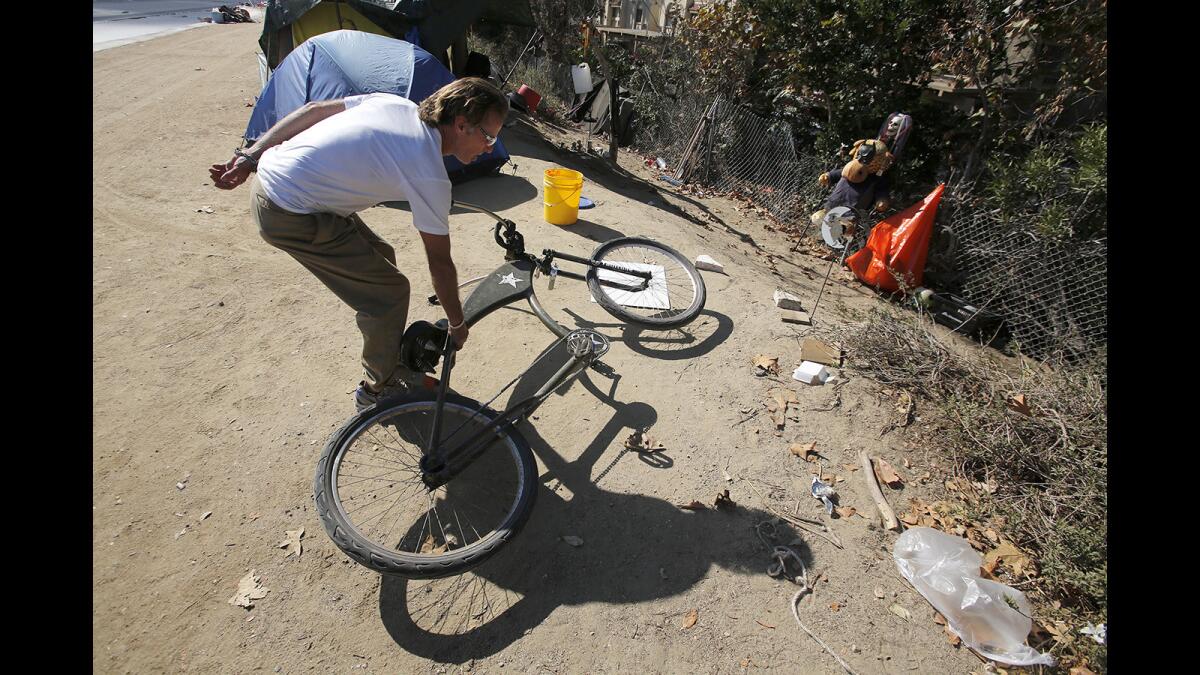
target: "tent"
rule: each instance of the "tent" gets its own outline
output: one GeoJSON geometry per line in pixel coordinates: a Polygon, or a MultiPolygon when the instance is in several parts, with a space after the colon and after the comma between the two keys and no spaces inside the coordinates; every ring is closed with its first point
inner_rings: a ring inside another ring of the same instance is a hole
{"type": "Polygon", "coordinates": [[[294,47],[317,35],[342,29],[361,31],[408,40],[442,59],[447,48],[465,36],[468,27],[477,22],[500,25],[535,26],[528,0],[272,0],[267,5],[259,42],[268,72],[277,67],[294,47]]]}
{"type": "MultiPolygon", "coordinates": [[[[381,92],[393,93],[418,103],[444,85],[455,79],[448,69],[426,51],[408,42],[360,31],[340,30],[310,38],[290,53],[272,74],[255,104],[244,137],[248,143],[256,140],[280,119],[310,101],[328,100],[352,95],[381,92]]],[[[453,156],[444,157],[449,178],[456,183],[492,172],[508,161],[509,155],[498,139],[492,150],[465,167],[453,156]]]]}
{"type": "MultiPolygon", "coordinates": [[[[612,118],[610,100],[610,87],[609,80],[605,79],[594,85],[592,91],[582,96],[582,100],[568,113],[568,118],[574,121],[583,121],[588,123],[590,134],[599,134],[609,132],[612,125],[612,118]]],[[[624,87],[620,87],[618,100],[619,105],[616,123],[618,146],[624,147],[632,144],[635,127],[634,103],[629,97],[629,91],[624,87]]]]}

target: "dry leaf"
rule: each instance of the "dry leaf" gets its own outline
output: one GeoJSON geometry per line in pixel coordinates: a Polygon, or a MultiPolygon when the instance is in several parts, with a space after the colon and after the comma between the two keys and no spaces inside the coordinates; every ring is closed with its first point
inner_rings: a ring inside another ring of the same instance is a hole
{"type": "Polygon", "coordinates": [[[773,626],[756,619],[755,621],[761,626],[765,628],[772,629],[776,629],[776,626],[773,626]]]}
{"type": "Polygon", "coordinates": [[[768,398],[765,403],[768,411],[772,413],[771,417],[777,428],[782,429],[785,425],[787,405],[792,404],[798,404],[799,402],[793,390],[781,388],[775,388],[768,391],[768,398]]]}
{"type": "Polygon", "coordinates": [[[804,444],[793,444],[789,447],[789,451],[794,455],[810,462],[815,461],[816,457],[815,447],[818,444],[814,441],[806,445],[804,444]]]}
{"type": "Polygon", "coordinates": [[[912,616],[908,610],[894,602],[888,609],[897,616],[905,620],[911,620],[912,616]]]}
{"type": "Polygon", "coordinates": [[[202,521],[206,519],[211,516],[213,512],[212,511],[208,511],[203,513],[200,519],[202,521]]]}
{"type": "Polygon", "coordinates": [[[254,606],[253,601],[265,597],[269,590],[261,586],[260,579],[256,574],[256,571],[252,569],[248,574],[239,581],[237,592],[227,601],[231,604],[249,609],[254,606]]]}
{"type": "Polygon", "coordinates": [[[881,587],[874,587],[874,594],[877,599],[885,599],[885,593],[881,587]]]}
{"type": "Polygon", "coordinates": [[[665,446],[660,442],[653,438],[647,435],[642,430],[635,430],[625,441],[625,448],[639,452],[659,452],[665,450],[665,446]]]}
{"type": "Polygon", "coordinates": [[[857,513],[856,508],[848,506],[843,507],[836,507],[835,510],[839,517],[844,518],[849,518],[857,513]]]}
{"type": "Polygon", "coordinates": [[[902,462],[906,469],[911,469],[911,463],[907,457],[903,457],[902,462]]]}
{"type": "Polygon", "coordinates": [[[839,611],[839,610],[841,606],[838,602],[835,602],[830,604],[830,609],[835,612],[839,611]]]}
{"type": "Polygon", "coordinates": [[[905,514],[900,517],[900,520],[905,524],[911,526],[916,526],[919,521],[916,515],[911,514],[905,514]]]}
{"type": "Polygon", "coordinates": [[[302,550],[301,540],[304,533],[304,527],[299,528],[301,529],[285,531],[286,538],[276,546],[279,548],[288,549],[285,558],[294,554],[298,558],[301,556],[302,550]]]}
{"type": "Polygon", "coordinates": [[[1024,394],[1018,394],[1008,398],[1007,402],[1008,408],[1014,411],[1027,416],[1032,416],[1032,412],[1026,401],[1024,394]]]}
{"type": "Polygon", "coordinates": [[[717,494],[714,506],[718,508],[729,508],[736,507],[736,503],[729,498],[729,490],[727,489],[720,493],[717,494]]]}
{"type": "Polygon", "coordinates": [[[997,564],[1002,563],[1011,569],[1016,575],[1021,576],[1026,571],[1032,571],[1032,561],[1016,547],[1010,543],[1004,542],[985,555],[983,563],[983,567],[989,572],[994,574],[997,564]]]}
{"type": "Polygon", "coordinates": [[[945,626],[947,624],[946,620],[942,614],[936,612],[933,619],[936,624],[945,626]]]}
{"type": "Polygon", "coordinates": [[[1085,666],[1078,666],[1072,667],[1069,671],[1069,675],[1094,675],[1093,671],[1092,671],[1085,666]]]}
{"type": "Polygon", "coordinates": [[[692,609],[686,616],[683,622],[682,629],[687,630],[694,626],[698,620],[698,609],[692,609]]]}
{"type": "Polygon", "coordinates": [[[945,634],[948,640],[952,646],[958,647],[961,643],[961,638],[953,633],[947,624],[944,629],[945,634]]]}
{"type": "Polygon", "coordinates": [[[881,458],[875,462],[875,470],[876,476],[880,482],[887,485],[892,488],[900,488],[903,484],[903,480],[891,465],[885,460],[881,458]]]}
{"type": "Polygon", "coordinates": [[[694,500],[689,504],[678,504],[677,506],[682,509],[693,510],[703,510],[706,508],[704,504],[698,501],[694,500]]]}
{"type": "Polygon", "coordinates": [[[775,375],[779,374],[778,357],[769,357],[761,354],[755,356],[752,361],[752,365],[754,368],[754,374],[758,376],[775,375]]]}
{"type": "Polygon", "coordinates": [[[445,543],[439,546],[436,542],[431,533],[426,535],[426,537],[419,548],[418,552],[424,554],[438,554],[443,553],[448,549],[448,545],[445,543]]]}
{"type": "Polygon", "coordinates": [[[852,472],[858,471],[860,467],[855,464],[844,464],[843,467],[845,470],[852,472]]]}

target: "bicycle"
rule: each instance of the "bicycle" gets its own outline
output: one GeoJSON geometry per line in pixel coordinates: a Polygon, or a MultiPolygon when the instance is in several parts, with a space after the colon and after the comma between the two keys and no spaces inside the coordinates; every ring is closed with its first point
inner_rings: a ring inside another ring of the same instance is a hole
{"type": "Polygon", "coordinates": [[[442,362],[435,390],[418,390],[381,401],[350,418],[328,441],[318,462],[314,490],[317,512],[330,539],[353,560],[379,573],[427,580],[461,573],[492,556],[518,533],[532,510],[538,485],[533,451],[515,426],[531,415],[551,393],[589,368],[605,374],[611,372],[599,359],[610,349],[608,338],[590,329],[567,329],[547,314],[536,298],[533,277],[547,275],[552,289],[558,277],[585,281],[598,306],[622,322],[653,329],[666,329],[689,324],[703,308],[706,297],[703,280],[692,264],[674,249],[644,238],[622,237],[599,245],[587,259],[544,248],[540,257],[525,251],[524,240],[515,223],[479,206],[456,201],[454,205],[495,217],[493,237],[506,252],[505,263],[487,275],[463,283],[460,287],[480,283],[463,304],[465,320],[470,327],[501,307],[523,299],[559,340],[485,404],[447,391],[456,353],[445,321],[412,323],[402,338],[401,363],[415,372],[433,373],[442,362]],[[538,391],[498,412],[488,406],[556,348],[564,345],[570,357],[538,391]],[[587,266],[586,275],[559,269],[558,260],[587,266]]]}

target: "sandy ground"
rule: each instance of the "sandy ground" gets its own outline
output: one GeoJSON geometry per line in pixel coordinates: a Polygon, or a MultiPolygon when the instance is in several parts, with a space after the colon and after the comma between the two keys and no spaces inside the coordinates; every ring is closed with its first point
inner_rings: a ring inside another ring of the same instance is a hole
{"type": "MultiPolygon", "coordinates": [[[[473,573],[432,583],[385,579],[349,561],[325,535],[312,505],[312,475],[324,441],[354,411],[349,393],[359,378],[359,338],[351,312],[289,257],[263,243],[252,227],[247,189],[223,193],[209,185],[205,168],[237,146],[259,84],[254,54],[259,25],[211,26],[99,52],[93,56],[93,668],[95,672],[706,672],[843,672],[834,659],[796,625],[788,606],[796,586],[765,574],[772,558],[754,525],[768,519],[767,503],[817,519],[821,506],[805,494],[812,466],[788,453],[790,443],[816,441],[826,473],[838,473],[842,502],[868,514],[831,522],[845,548],[804,533],[801,548],[818,583],[799,611],[806,625],[860,673],[963,673],[982,669],[974,655],[950,645],[923,599],[900,579],[889,553],[896,535],[877,529],[861,472],[852,470],[859,447],[881,454],[908,476],[930,471],[937,485],[937,459],[906,441],[906,429],[879,438],[896,405],[848,369],[842,386],[811,387],[789,380],[803,335],[833,340],[876,300],[853,284],[832,284],[813,328],[781,324],[770,296],[782,285],[812,304],[828,263],[788,251],[788,242],[731,201],[686,198],[659,189],[629,156],[630,174],[614,175],[594,160],[563,153],[520,120],[503,132],[517,169],[460,187],[455,197],[487,205],[519,223],[530,247],[588,253],[598,242],[620,235],[648,235],[693,257],[704,252],[726,264],[727,275],[705,273],[709,299],[703,316],[686,329],[661,334],[623,328],[588,301],[584,285],[564,280],[538,297],[563,324],[593,326],[614,340],[606,360],[619,377],[588,376],[550,398],[524,431],[539,459],[542,486],[531,521],[509,547],[473,573]],[[541,172],[554,165],[578,168],[589,178],[583,193],[599,204],[572,227],[549,226],[541,219],[541,172]],[[801,401],[778,432],[763,405],[768,390],[783,385],[801,401]],[[621,448],[629,430],[646,427],[667,449],[648,460],[621,448]],[[227,603],[250,569],[269,591],[250,611],[227,603]],[[739,505],[734,511],[684,511],[675,504],[711,500],[725,488],[739,505]],[[758,353],[780,357],[780,378],[755,378],[749,361],[758,353]],[[298,558],[277,547],[287,530],[305,529],[298,558]],[[913,613],[908,621],[887,609],[894,603],[913,613]],[[563,542],[564,534],[583,538],[578,549],[563,542]]],[[[453,388],[483,401],[524,370],[553,338],[529,312],[515,307],[479,323],[459,361],[453,388]]],[[[415,288],[411,319],[439,319],[438,310],[419,301],[432,291],[408,213],[379,207],[362,215],[392,243],[415,288]]],[[[463,279],[488,272],[502,262],[485,216],[463,213],[450,218],[456,258],[463,279]]],[[[888,491],[896,508],[929,487],[913,479],[902,492],[888,491]]],[[[777,544],[799,535],[780,526],[777,544]]]]}

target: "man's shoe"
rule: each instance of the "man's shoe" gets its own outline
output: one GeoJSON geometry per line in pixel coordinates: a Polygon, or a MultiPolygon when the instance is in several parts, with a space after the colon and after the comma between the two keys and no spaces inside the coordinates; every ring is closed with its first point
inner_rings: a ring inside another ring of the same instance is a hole
{"type": "Polygon", "coordinates": [[[423,373],[416,373],[402,366],[398,366],[379,394],[367,388],[365,381],[361,381],[354,394],[356,411],[360,412],[376,403],[381,399],[416,390],[424,386],[426,377],[423,373]]]}
{"type": "Polygon", "coordinates": [[[401,383],[396,385],[385,385],[384,389],[380,392],[376,393],[367,388],[365,382],[361,382],[354,393],[354,399],[356,412],[361,412],[381,400],[390,397],[407,392],[410,388],[401,383]]]}

